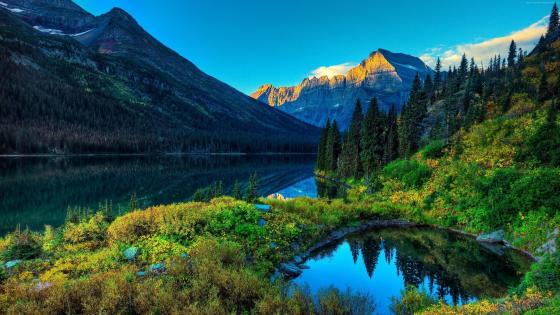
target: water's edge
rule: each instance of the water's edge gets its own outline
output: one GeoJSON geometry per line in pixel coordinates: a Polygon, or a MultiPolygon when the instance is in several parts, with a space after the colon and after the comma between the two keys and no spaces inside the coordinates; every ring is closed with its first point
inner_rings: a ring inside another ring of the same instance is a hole
{"type": "MultiPolygon", "coordinates": [[[[416,223],[404,220],[385,220],[374,219],[363,222],[356,226],[348,226],[332,231],[324,238],[307,249],[306,251],[300,252],[292,259],[280,265],[277,270],[289,279],[297,277],[303,268],[299,267],[304,265],[307,260],[311,258],[314,252],[332,243],[339,241],[349,235],[352,234],[374,228],[431,228],[441,230],[471,238],[476,239],[477,235],[456,229],[421,223],[416,223]]],[[[505,240],[498,244],[507,248],[513,250],[529,258],[534,262],[539,260],[528,251],[515,247],[505,240]]],[[[482,242],[477,243],[482,244],[482,242]]]]}

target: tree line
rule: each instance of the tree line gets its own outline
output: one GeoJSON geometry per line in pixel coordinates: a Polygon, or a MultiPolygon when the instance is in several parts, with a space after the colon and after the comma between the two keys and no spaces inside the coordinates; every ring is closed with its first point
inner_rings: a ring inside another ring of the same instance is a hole
{"type": "MultiPolygon", "coordinates": [[[[357,99],[349,128],[343,134],[339,129],[337,122],[328,120],[321,134],[317,152],[317,169],[326,172],[333,172],[344,178],[359,178],[375,174],[386,164],[396,159],[409,157],[430,141],[439,140],[447,144],[454,133],[462,129],[468,130],[471,126],[488,118],[494,118],[509,111],[512,105],[512,98],[515,93],[524,93],[540,104],[552,97],[560,94],[560,82],[550,83],[543,65],[541,65],[539,82],[536,86],[523,79],[522,72],[528,53],[517,47],[516,41],[512,40],[509,47],[507,56],[495,55],[486,66],[463,54],[458,66],[449,67],[448,71],[443,71],[441,62],[438,57],[433,74],[429,73],[423,79],[416,73],[408,99],[398,116],[395,106],[391,106],[387,113],[379,109],[377,98],[372,98],[364,116],[361,102],[357,99]]],[[[553,42],[560,38],[560,25],[557,7],[554,3],[547,32],[541,39],[529,56],[551,50],[553,42]]]]}

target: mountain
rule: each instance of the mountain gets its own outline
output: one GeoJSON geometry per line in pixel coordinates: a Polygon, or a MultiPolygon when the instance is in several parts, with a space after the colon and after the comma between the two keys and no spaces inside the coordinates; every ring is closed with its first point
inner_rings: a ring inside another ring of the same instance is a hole
{"type": "Polygon", "coordinates": [[[255,92],[251,96],[315,126],[323,126],[328,118],[335,119],[341,128],[345,129],[349,124],[354,106],[357,99],[361,100],[365,110],[370,99],[376,96],[380,103],[380,107],[386,111],[394,104],[399,111],[406,100],[416,72],[423,78],[429,73],[434,72],[418,58],[400,53],[393,53],[383,49],[379,49],[370,54],[368,58],[352,69],[345,75],[338,75],[330,78],[326,76],[321,77],[305,78],[299,85],[290,87],[275,87],[270,84],[263,85],[255,92]]]}
{"type": "Polygon", "coordinates": [[[96,18],[69,0],[1,0],[0,7],[0,114],[0,153],[31,153],[185,151],[240,151],[244,152],[281,151],[313,151],[318,137],[318,129],[289,115],[255,100],[201,71],[192,63],[164,45],[149,34],[124,10],[116,8],[96,18]]]}

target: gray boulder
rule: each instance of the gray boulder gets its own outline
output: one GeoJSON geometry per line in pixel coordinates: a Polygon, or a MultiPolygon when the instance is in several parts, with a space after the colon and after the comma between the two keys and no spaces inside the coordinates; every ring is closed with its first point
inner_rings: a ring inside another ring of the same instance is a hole
{"type": "Polygon", "coordinates": [[[137,256],[139,252],[139,250],[137,247],[131,246],[133,247],[130,247],[125,250],[124,250],[123,254],[126,259],[130,261],[134,260],[137,256]]]}
{"type": "Polygon", "coordinates": [[[300,275],[303,272],[299,267],[292,263],[283,263],[279,265],[279,270],[288,276],[292,277],[296,277],[300,275]]]}
{"type": "Polygon", "coordinates": [[[553,254],[557,252],[556,241],[560,233],[560,228],[557,227],[552,233],[549,233],[547,241],[542,245],[540,247],[536,249],[536,253],[543,255],[543,256],[548,253],[553,254]]]}
{"type": "Polygon", "coordinates": [[[480,242],[493,243],[503,243],[505,236],[505,232],[501,229],[493,232],[480,234],[476,239],[476,240],[480,242]]]}
{"type": "Polygon", "coordinates": [[[16,259],[18,260],[13,260],[9,261],[4,264],[5,268],[10,269],[11,269],[17,266],[22,263],[22,260],[16,259]]]}

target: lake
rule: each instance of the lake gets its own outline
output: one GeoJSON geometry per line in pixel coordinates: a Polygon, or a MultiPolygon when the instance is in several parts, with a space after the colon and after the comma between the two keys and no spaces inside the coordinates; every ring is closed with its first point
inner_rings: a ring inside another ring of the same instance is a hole
{"type": "Polygon", "coordinates": [[[309,268],[292,281],[300,286],[307,286],[313,294],[322,288],[333,286],[342,290],[350,288],[355,292],[367,293],[376,303],[376,314],[389,314],[390,297],[400,297],[400,291],[409,285],[419,288],[437,298],[456,305],[470,302],[482,297],[502,297],[506,295],[508,288],[518,285],[531,262],[527,257],[513,250],[498,246],[482,245],[470,238],[438,229],[416,228],[386,228],[370,230],[351,235],[316,252],[306,263],[309,268]]]}
{"type": "Polygon", "coordinates": [[[33,230],[43,229],[45,225],[60,226],[64,221],[69,207],[76,207],[98,209],[100,203],[111,203],[114,210],[121,213],[127,210],[131,196],[135,193],[140,207],[186,201],[191,199],[196,189],[208,186],[217,181],[222,181],[225,193],[229,192],[237,179],[245,189],[249,176],[257,171],[259,195],[264,196],[274,193],[290,198],[303,195],[315,197],[319,194],[332,194],[332,188],[324,188],[325,185],[317,184],[313,174],[316,156],[310,155],[168,155],[164,156],[86,156],[64,157],[0,157],[0,236],[12,231],[19,225],[23,228],[28,227],[33,230]]]}

